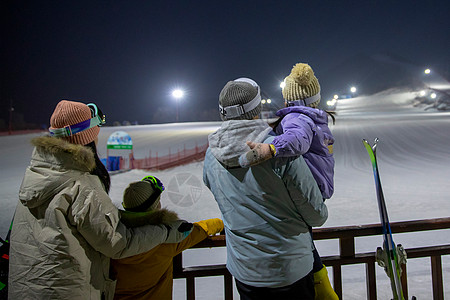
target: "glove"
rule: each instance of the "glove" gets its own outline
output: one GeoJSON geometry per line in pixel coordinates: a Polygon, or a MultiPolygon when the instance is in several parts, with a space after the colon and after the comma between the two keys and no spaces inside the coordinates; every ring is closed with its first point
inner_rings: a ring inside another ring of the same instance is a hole
{"type": "Polygon", "coordinates": [[[184,220],[178,220],[168,225],[165,225],[168,230],[167,238],[166,239],[165,243],[178,243],[180,242],[190,234],[193,228],[193,224],[188,222],[184,220]]]}
{"type": "Polygon", "coordinates": [[[276,155],[276,150],[274,145],[272,144],[257,143],[251,142],[246,142],[248,146],[252,149],[243,154],[239,158],[239,163],[241,167],[248,167],[256,165],[269,159],[276,155]]]}
{"type": "Polygon", "coordinates": [[[201,227],[208,235],[216,235],[214,234],[219,233],[224,230],[224,225],[222,220],[218,218],[212,218],[214,219],[210,219],[204,220],[194,223],[201,227]]]}

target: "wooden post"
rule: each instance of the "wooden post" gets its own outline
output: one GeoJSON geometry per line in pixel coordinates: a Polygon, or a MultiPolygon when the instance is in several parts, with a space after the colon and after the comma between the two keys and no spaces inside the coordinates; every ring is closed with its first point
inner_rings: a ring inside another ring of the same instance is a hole
{"type": "Polygon", "coordinates": [[[437,300],[440,299],[444,299],[443,287],[442,266],[441,262],[441,258],[440,254],[435,256],[431,256],[431,271],[432,275],[433,293],[433,299],[437,300]]]}
{"type": "Polygon", "coordinates": [[[186,285],[187,299],[190,300],[195,300],[195,277],[193,276],[190,276],[186,277],[186,285]]]}
{"type": "Polygon", "coordinates": [[[341,265],[336,265],[334,266],[333,267],[333,275],[334,289],[340,300],[341,298],[342,300],[342,280],[341,265]]]}
{"type": "Polygon", "coordinates": [[[401,277],[401,281],[403,294],[405,299],[406,299],[410,298],[408,296],[407,277],[407,273],[406,264],[401,264],[401,271],[402,269],[401,277]]]}
{"type": "Polygon", "coordinates": [[[376,281],[375,258],[374,257],[374,261],[366,263],[366,283],[367,295],[367,299],[372,300],[377,300],[376,281]]]}
{"type": "Polygon", "coordinates": [[[343,257],[354,257],[355,255],[355,245],[354,238],[352,237],[341,237],[340,239],[339,237],[340,251],[340,255],[343,257]]]}
{"type": "Polygon", "coordinates": [[[233,298],[233,287],[232,276],[229,272],[228,269],[226,273],[224,276],[224,292],[225,300],[232,300],[233,298]]]}

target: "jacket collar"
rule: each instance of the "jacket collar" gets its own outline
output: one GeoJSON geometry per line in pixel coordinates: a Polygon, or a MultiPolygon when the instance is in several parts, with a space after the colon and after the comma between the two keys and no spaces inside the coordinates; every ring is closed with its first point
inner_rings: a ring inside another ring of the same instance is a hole
{"type": "Polygon", "coordinates": [[[60,163],[69,164],[71,168],[82,170],[91,171],[95,168],[96,164],[95,161],[94,154],[91,149],[85,146],[77,144],[73,144],[69,142],[62,139],[48,136],[41,136],[31,140],[31,143],[35,146],[37,151],[46,156],[53,156],[56,163],[60,163]]]}

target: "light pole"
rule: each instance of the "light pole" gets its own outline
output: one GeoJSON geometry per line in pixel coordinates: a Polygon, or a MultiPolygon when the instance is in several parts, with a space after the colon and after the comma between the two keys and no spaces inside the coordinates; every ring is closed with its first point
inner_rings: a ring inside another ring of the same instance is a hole
{"type": "Polygon", "coordinates": [[[263,98],[261,101],[261,118],[264,119],[264,106],[266,102],[265,98],[264,100],[263,98]]]}
{"type": "Polygon", "coordinates": [[[14,107],[12,105],[12,98],[10,101],[9,115],[9,119],[8,132],[10,136],[12,133],[13,128],[12,126],[12,122],[14,107]]]}
{"type": "Polygon", "coordinates": [[[265,109],[265,104],[270,105],[271,103],[271,99],[269,98],[267,99],[262,99],[261,102],[261,118],[264,119],[268,119],[270,115],[270,109],[267,109],[268,105],[265,109]]]}
{"type": "Polygon", "coordinates": [[[180,121],[179,120],[179,102],[182,97],[183,97],[184,93],[182,90],[178,89],[177,89],[172,92],[172,96],[175,98],[176,102],[176,122],[180,121]]]}

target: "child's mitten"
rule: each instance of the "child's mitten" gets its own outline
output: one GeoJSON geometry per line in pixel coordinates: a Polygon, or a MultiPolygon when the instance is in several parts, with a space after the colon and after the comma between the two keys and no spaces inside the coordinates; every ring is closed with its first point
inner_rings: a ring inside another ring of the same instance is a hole
{"type": "Polygon", "coordinates": [[[256,165],[269,159],[275,156],[276,152],[275,146],[273,144],[257,143],[251,142],[247,142],[247,145],[252,149],[243,154],[239,158],[239,163],[241,167],[250,167],[256,165]]]}
{"type": "Polygon", "coordinates": [[[198,225],[209,235],[215,235],[215,234],[220,232],[224,229],[224,225],[222,220],[218,218],[215,218],[211,219],[203,220],[195,223],[193,223],[198,225]]]}

